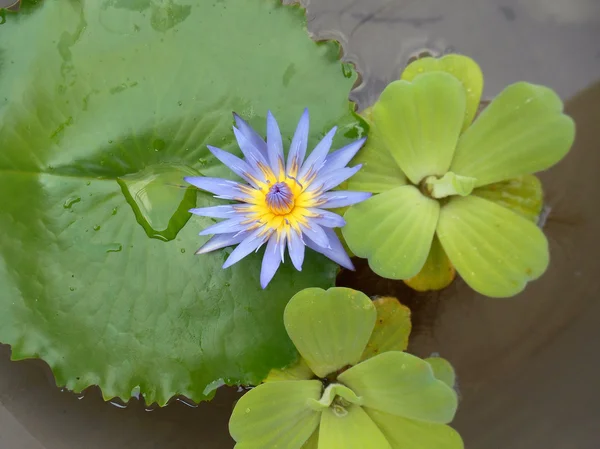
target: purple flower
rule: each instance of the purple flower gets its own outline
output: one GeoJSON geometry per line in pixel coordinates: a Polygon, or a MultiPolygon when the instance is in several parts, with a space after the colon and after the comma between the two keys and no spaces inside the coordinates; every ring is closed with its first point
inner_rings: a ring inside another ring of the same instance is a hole
{"type": "Polygon", "coordinates": [[[243,160],[221,149],[209,146],[211,153],[247,183],[241,183],[225,179],[202,177],[186,177],[186,181],[200,189],[213,193],[216,198],[238,201],[240,203],[192,209],[191,213],[202,216],[226,219],[203,230],[200,235],[215,234],[195,254],[203,254],[225,247],[238,244],[224,264],[223,269],[231,266],[266,243],[266,250],[262,261],[261,286],[266,287],[283,261],[286,245],[294,267],[301,272],[306,246],[324,255],[349,270],[354,268],[333,228],[344,226],[345,222],[341,216],[325,209],[345,207],[370,198],[371,193],[348,191],[329,191],[354,175],[360,169],[360,165],[350,168],[346,166],[366,140],[361,139],[329,154],[336,127],[331,130],[317,145],[305,160],[309,130],[309,114],[306,108],[298,124],[285,163],[282,139],[277,122],[270,111],[267,116],[267,142],[242,119],[235,114],[237,127],[232,127],[243,156],[243,160]]]}

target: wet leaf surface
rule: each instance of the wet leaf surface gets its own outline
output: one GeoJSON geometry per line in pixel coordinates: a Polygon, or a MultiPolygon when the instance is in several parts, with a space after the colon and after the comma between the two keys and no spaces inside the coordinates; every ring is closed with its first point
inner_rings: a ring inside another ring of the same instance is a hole
{"type": "Polygon", "coordinates": [[[189,217],[186,209],[215,203],[214,199],[185,187],[178,179],[191,172],[212,176],[230,176],[205,148],[207,143],[238,152],[232,138],[233,110],[262,132],[268,108],[278,117],[283,136],[291,136],[304,106],[311,108],[311,145],[337,122],[343,131],[334,146],[339,147],[363,129],[349,110],[348,94],[357,76],[338,61],[339,47],[332,43],[315,44],[306,34],[303,10],[273,1],[224,0],[220,2],[131,0],[25,2],[20,14],[7,14],[0,43],[0,217],[0,342],[12,344],[14,360],[39,356],[51,366],[58,384],[79,392],[92,383],[100,385],[106,398],[117,396],[126,399],[137,390],[147,402],[163,404],[176,393],[198,401],[211,396],[215,388],[224,383],[258,383],[272,367],[291,363],[296,354],[283,328],[282,309],[294,293],[308,286],[331,287],[337,267],[311,251],[300,274],[286,264],[265,292],[259,288],[260,253],[226,270],[220,269],[230,249],[196,258],[192,253],[205,241],[196,234],[213,221],[189,217]]]}

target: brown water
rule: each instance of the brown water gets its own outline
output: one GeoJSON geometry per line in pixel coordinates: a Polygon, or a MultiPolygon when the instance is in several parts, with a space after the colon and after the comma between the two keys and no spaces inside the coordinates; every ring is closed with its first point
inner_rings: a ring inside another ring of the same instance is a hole
{"type": "MultiPolygon", "coordinates": [[[[400,285],[382,279],[375,284],[366,269],[341,281],[372,294],[396,294],[411,301],[416,327],[410,350],[423,356],[438,352],[456,366],[462,400],[455,423],[469,449],[596,449],[600,441],[600,404],[599,361],[596,355],[600,334],[600,212],[597,201],[600,196],[600,58],[600,1],[592,0],[315,0],[309,6],[309,27],[317,38],[334,37],[344,42],[347,58],[357,63],[365,78],[353,95],[363,107],[373,102],[387,83],[396,77],[411,55],[426,50],[436,53],[455,51],[468,54],[480,62],[486,76],[485,96],[491,97],[512,81],[525,80],[552,86],[567,102],[567,110],[577,121],[577,140],[567,159],[542,176],[551,211],[545,228],[551,243],[552,264],[548,272],[521,295],[509,300],[482,299],[459,282],[438,295],[411,295],[400,285]]],[[[195,408],[176,402],[165,408],[149,412],[136,402],[125,410],[104,402],[94,388],[81,399],[54,386],[45,363],[37,361],[9,362],[9,347],[0,346],[0,449],[188,449],[232,449],[226,426],[236,393],[234,389],[219,391],[214,401],[195,408]]]]}

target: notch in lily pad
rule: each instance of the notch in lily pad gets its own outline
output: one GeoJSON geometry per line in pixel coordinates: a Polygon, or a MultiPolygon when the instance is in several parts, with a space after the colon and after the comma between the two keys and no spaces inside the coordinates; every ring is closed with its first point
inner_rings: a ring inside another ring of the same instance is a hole
{"type": "Polygon", "coordinates": [[[149,166],[138,172],[120,177],[117,180],[126,199],[133,211],[137,222],[142,226],[148,237],[166,241],[173,240],[192,215],[188,211],[196,206],[197,192],[192,186],[185,186],[182,180],[186,176],[197,176],[197,172],[191,168],[180,164],[159,164],[149,166]]]}
{"type": "Polygon", "coordinates": [[[393,298],[381,298],[373,302],[363,293],[345,288],[328,289],[308,288],[296,294],[287,305],[284,314],[285,327],[300,355],[299,362],[288,369],[271,374],[264,383],[246,393],[237,403],[230,421],[230,433],[241,448],[254,449],[273,447],[284,449],[345,449],[349,447],[396,449],[407,447],[442,447],[446,449],[463,449],[463,442],[457,432],[447,425],[453,419],[457,406],[457,394],[447,382],[436,377],[434,367],[428,362],[405,352],[410,326],[410,312],[393,298]]]}

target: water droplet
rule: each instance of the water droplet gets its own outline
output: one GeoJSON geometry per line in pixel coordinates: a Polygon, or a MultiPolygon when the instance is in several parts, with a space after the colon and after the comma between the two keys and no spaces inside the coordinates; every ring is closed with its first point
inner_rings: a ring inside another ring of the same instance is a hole
{"type": "Polygon", "coordinates": [[[117,252],[121,252],[122,250],[122,245],[118,243],[112,243],[108,245],[107,245],[106,253],[117,252]]]}
{"type": "Polygon", "coordinates": [[[176,401],[185,405],[188,407],[193,408],[198,408],[198,404],[195,403],[187,398],[181,397],[179,398],[177,398],[176,401]]]}
{"type": "Polygon", "coordinates": [[[117,206],[116,208],[115,206],[112,210],[111,215],[113,215],[113,216],[117,214],[118,210],[117,206]]]}
{"type": "Polygon", "coordinates": [[[246,408],[245,411],[246,414],[250,413],[251,409],[250,408],[246,408]]]}
{"type": "Polygon", "coordinates": [[[179,106],[182,106],[183,103],[180,101],[178,103],[179,106]]]}
{"type": "Polygon", "coordinates": [[[111,144],[114,142],[112,140],[108,140],[108,143],[111,144]]]}
{"type": "Polygon", "coordinates": [[[70,287],[69,289],[71,292],[75,291],[75,288],[74,287],[70,287]]]}
{"type": "Polygon", "coordinates": [[[188,210],[196,206],[196,189],[192,186],[182,188],[182,181],[185,176],[197,176],[197,172],[186,166],[180,165],[159,164],[153,166],[149,166],[137,173],[127,175],[117,180],[128,203],[132,208],[137,221],[143,228],[149,237],[165,241],[173,240],[181,229],[187,222],[191,215],[188,210]]]}
{"type": "Polygon", "coordinates": [[[136,386],[131,390],[130,395],[132,397],[134,397],[138,399],[140,398],[140,394],[141,388],[138,384],[138,386],[136,386]]]}
{"type": "Polygon", "coordinates": [[[225,381],[222,379],[218,379],[214,381],[210,383],[209,383],[203,391],[203,395],[208,395],[214,391],[218,388],[224,385],[225,385],[225,381]]]}
{"type": "Polygon", "coordinates": [[[75,204],[81,201],[81,198],[79,197],[71,197],[67,199],[66,199],[64,203],[63,204],[63,208],[68,209],[69,209],[75,204]]]}
{"type": "Polygon", "coordinates": [[[203,158],[199,158],[198,161],[198,163],[202,166],[206,166],[207,164],[207,160],[203,158]]]}
{"type": "Polygon", "coordinates": [[[163,150],[166,146],[166,144],[164,140],[160,139],[155,139],[152,144],[155,151],[158,151],[156,152],[163,150]]]}
{"type": "Polygon", "coordinates": [[[87,181],[86,184],[86,186],[90,186],[91,185],[91,181],[87,181]]]}
{"type": "Polygon", "coordinates": [[[108,402],[110,403],[110,404],[118,408],[123,409],[127,408],[127,404],[124,404],[120,402],[115,401],[117,400],[113,400],[108,402]]]}
{"type": "Polygon", "coordinates": [[[342,65],[342,71],[345,78],[351,78],[353,75],[353,69],[351,64],[345,63],[343,64],[342,65]]]}
{"type": "Polygon", "coordinates": [[[225,282],[224,285],[226,288],[229,288],[231,284],[227,282],[225,282]]]}
{"type": "Polygon", "coordinates": [[[99,225],[95,225],[93,228],[94,231],[99,231],[101,228],[101,226],[99,225]]]}
{"type": "Polygon", "coordinates": [[[186,252],[185,248],[181,248],[180,251],[182,254],[186,252]]]}

